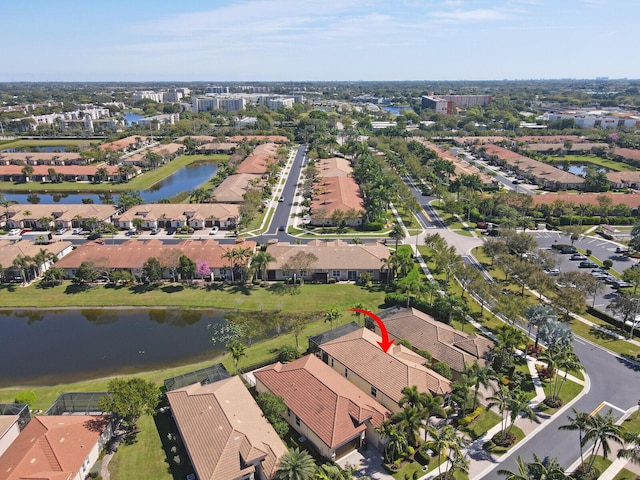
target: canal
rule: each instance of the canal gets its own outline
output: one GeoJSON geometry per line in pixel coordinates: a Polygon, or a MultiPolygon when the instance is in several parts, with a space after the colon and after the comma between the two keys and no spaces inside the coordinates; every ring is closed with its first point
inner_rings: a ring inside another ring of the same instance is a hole
{"type": "Polygon", "coordinates": [[[212,330],[209,326],[221,325],[225,322],[222,311],[209,309],[196,310],[166,309],[91,309],[47,310],[0,310],[0,388],[15,385],[51,385],[120,374],[130,373],[185,364],[211,359],[224,352],[224,345],[211,342],[212,330]]]}

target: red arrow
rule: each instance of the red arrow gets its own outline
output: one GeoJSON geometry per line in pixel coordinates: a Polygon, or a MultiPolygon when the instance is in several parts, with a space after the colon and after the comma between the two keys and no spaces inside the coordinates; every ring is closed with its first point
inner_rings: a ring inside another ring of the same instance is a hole
{"type": "Polygon", "coordinates": [[[381,331],[382,340],[381,342],[377,342],[384,352],[387,352],[395,340],[389,340],[387,330],[382,320],[378,316],[373,313],[369,311],[355,308],[351,308],[347,310],[349,311],[361,313],[368,316],[374,320],[379,326],[381,331]]]}

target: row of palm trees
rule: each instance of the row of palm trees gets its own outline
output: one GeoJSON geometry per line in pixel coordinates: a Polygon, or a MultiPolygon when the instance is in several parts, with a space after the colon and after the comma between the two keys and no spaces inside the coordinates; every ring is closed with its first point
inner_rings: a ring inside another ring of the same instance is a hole
{"type": "MultiPolygon", "coordinates": [[[[33,256],[27,256],[19,254],[15,257],[12,263],[12,267],[18,271],[20,276],[24,281],[28,282],[34,278],[36,278],[42,274],[48,262],[53,262],[57,259],[54,254],[42,248],[33,256]]],[[[0,264],[0,279],[4,279],[5,270],[0,264]]]]}

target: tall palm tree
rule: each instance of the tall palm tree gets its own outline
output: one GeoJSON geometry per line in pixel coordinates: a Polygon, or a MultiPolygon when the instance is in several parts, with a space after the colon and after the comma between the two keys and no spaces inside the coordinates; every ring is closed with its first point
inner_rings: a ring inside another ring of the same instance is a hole
{"type": "Polygon", "coordinates": [[[396,286],[398,291],[405,293],[407,297],[407,301],[406,308],[410,307],[412,297],[413,298],[417,298],[422,296],[426,293],[426,289],[423,282],[420,278],[416,277],[407,277],[400,281],[396,282],[396,286]]]}
{"type": "Polygon", "coordinates": [[[462,456],[461,450],[464,443],[463,439],[457,435],[457,433],[454,427],[450,425],[446,425],[440,430],[434,427],[429,427],[428,432],[430,438],[431,439],[424,443],[424,448],[429,449],[433,452],[437,453],[438,457],[438,468],[439,478],[442,474],[442,466],[444,462],[442,457],[452,459],[458,456],[462,456]]]}
{"type": "Polygon", "coordinates": [[[397,252],[399,241],[400,240],[406,237],[404,229],[399,223],[395,223],[391,229],[389,233],[389,237],[395,239],[395,248],[397,252]]]}
{"type": "Polygon", "coordinates": [[[629,433],[624,436],[625,444],[625,448],[620,449],[617,454],[618,458],[625,458],[636,464],[640,464],[640,434],[636,433],[629,433]]]}
{"type": "Polygon", "coordinates": [[[336,308],[330,308],[324,315],[324,321],[326,322],[330,322],[331,329],[333,330],[333,323],[338,321],[342,316],[342,313],[336,308]]]}
{"type": "MultiPolygon", "coordinates": [[[[353,309],[363,310],[365,309],[365,305],[361,302],[360,302],[352,306],[353,309]]],[[[358,312],[359,311],[354,311],[353,314],[356,318],[358,325],[360,325],[360,318],[362,317],[362,313],[358,312]]]]}
{"type": "Polygon", "coordinates": [[[251,262],[252,266],[260,273],[260,277],[262,280],[266,280],[266,273],[269,263],[276,261],[275,257],[268,252],[264,251],[260,251],[253,256],[251,262]]]}
{"type": "Polygon", "coordinates": [[[519,388],[515,388],[511,393],[508,404],[508,408],[510,413],[510,424],[507,430],[507,435],[510,434],[516,420],[521,414],[531,420],[536,419],[536,413],[530,406],[526,393],[519,388]]]}
{"type": "Polygon", "coordinates": [[[407,439],[408,444],[414,447],[418,446],[421,438],[419,432],[419,431],[422,426],[422,421],[425,420],[425,412],[418,407],[407,405],[401,410],[394,414],[391,421],[397,428],[407,439]]]}
{"type": "Polygon", "coordinates": [[[546,304],[531,305],[525,313],[525,318],[527,319],[528,335],[530,334],[531,328],[535,326],[536,328],[535,347],[537,348],[539,340],[540,327],[548,321],[551,320],[557,320],[557,314],[551,306],[546,304]]]}
{"type": "Polygon", "coordinates": [[[493,395],[487,399],[488,403],[487,407],[488,409],[496,407],[501,417],[501,431],[499,432],[504,438],[508,434],[506,433],[508,415],[507,415],[509,404],[511,397],[511,392],[507,386],[500,384],[495,390],[493,395]]]}
{"type": "Polygon", "coordinates": [[[384,447],[384,457],[387,462],[392,463],[398,458],[404,456],[408,450],[408,444],[406,436],[404,435],[398,430],[397,425],[393,424],[390,420],[386,420],[378,427],[375,428],[382,438],[386,440],[384,447]]]}
{"type": "Polygon", "coordinates": [[[290,450],[282,456],[277,470],[274,476],[274,480],[313,480],[317,468],[313,458],[307,451],[301,451],[297,448],[290,450]]]}
{"type": "Polygon", "coordinates": [[[476,361],[469,367],[464,370],[474,382],[474,388],[473,405],[472,410],[476,410],[479,396],[479,389],[481,385],[486,388],[490,385],[490,383],[498,379],[496,372],[488,365],[482,366],[476,361]]]}
{"type": "Polygon", "coordinates": [[[549,390],[548,401],[555,402],[559,401],[560,392],[565,382],[567,377],[570,372],[577,372],[582,367],[578,357],[574,352],[572,344],[556,344],[551,346],[540,355],[540,359],[547,364],[547,370],[555,373],[554,379],[549,381],[549,390]],[[565,375],[560,375],[561,370],[565,375]]]}
{"type": "Polygon", "coordinates": [[[602,448],[602,454],[606,459],[611,451],[610,440],[621,445],[623,440],[623,430],[621,426],[615,424],[611,409],[603,416],[598,414],[590,416],[587,429],[584,435],[583,444],[593,440],[594,442],[591,452],[591,457],[585,466],[588,473],[593,467],[598,449],[602,448]]]}
{"type": "Polygon", "coordinates": [[[572,431],[579,430],[580,457],[581,461],[581,465],[584,469],[584,454],[583,450],[584,444],[583,440],[584,434],[589,424],[590,416],[588,413],[578,411],[572,407],[572,412],[574,416],[568,416],[569,424],[560,426],[559,429],[572,431]]]}
{"type": "Polygon", "coordinates": [[[242,358],[247,356],[246,352],[247,348],[245,345],[238,340],[234,340],[227,344],[226,346],[233,361],[234,365],[234,374],[237,374],[238,368],[239,363],[242,358]]]}

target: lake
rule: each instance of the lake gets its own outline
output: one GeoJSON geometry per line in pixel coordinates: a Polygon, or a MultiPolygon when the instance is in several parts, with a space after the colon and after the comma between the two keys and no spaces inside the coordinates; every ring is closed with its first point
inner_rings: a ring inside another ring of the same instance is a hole
{"type": "Polygon", "coordinates": [[[136,123],[141,119],[145,117],[144,116],[136,113],[129,112],[124,114],[124,117],[126,126],[131,126],[131,124],[136,123]]]}
{"type": "Polygon", "coordinates": [[[57,152],[66,152],[66,146],[57,146],[53,145],[51,146],[30,147],[14,148],[9,148],[0,150],[0,152],[8,153],[23,152],[32,152],[30,151],[39,152],[46,152],[50,153],[57,152]]]}
{"type": "Polygon", "coordinates": [[[387,111],[394,115],[398,115],[404,110],[411,110],[411,107],[406,106],[404,107],[399,107],[388,105],[384,105],[380,107],[382,108],[382,109],[387,111]]]}
{"type": "Polygon", "coordinates": [[[613,170],[602,167],[592,164],[578,164],[572,163],[569,167],[568,171],[573,174],[583,176],[586,172],[586,168],[593,167],[598,170],[602,170],[606,172],[611,172],[613,170]]]}
{"type": "MultiPolygon", "coordinates": [[[[209,163],[198,163],[185,166],[155,185],[149,190],[139,191],[145,203],[151,203],[163,199],[172,197],[182,192],[192,190],[214,176],[218,168],[217,164],[209,163]]],[[[64,193],[51,194],[41,193],[22,193],[0,192],[5,198],[16,201],[22,204],[51,204],[55,203],[66,204],[77,204],[82,203],[82,199],[90,198],[97,204],[102,203],[99,194],[85,193],[70,194],[64,193]]],[[[72,189],[74,185],[70,184],[68,188],[72,189]]],[[[114,200],[118,196],[113,194],[114,200]]]]}
{"type": "Polygon", "coordinates": [[[219,325],[225,322],[222,310],[184,310],[164,309],[83,309],[61,310],[0,310],[1,347],[0,352],[0,388],[15,385],[47,385],[162,368],[212,359],[224,351],[224,346],[212,343],[208,325],[219,325]]]}

